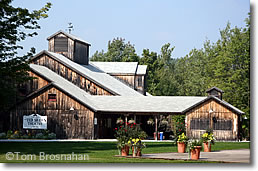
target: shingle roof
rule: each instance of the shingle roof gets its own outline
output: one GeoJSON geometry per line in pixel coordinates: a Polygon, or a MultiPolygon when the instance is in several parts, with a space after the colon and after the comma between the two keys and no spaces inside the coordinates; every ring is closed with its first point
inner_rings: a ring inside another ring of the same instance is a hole
{"type": "Polygon", "coordinates": [[[139,75],[145,75],[147,71],[147,65],[138,65],[137,72],[135,72],[139,75]]]}
{"type": "Polygon", "coordinates": [[[35,72],[45,77],[52,82],[50,83],[68,93],[74,97],[81,102],[82,102],[87,106],[89,106],[95,110],[98,108],[88,99],[91,95],[86,92],[67,80],[62,77],[49,69],[43,66],[38,65],[34,64],[30,64],[30,68],[35,72]]]}
{"type": "Polygon", "coordinates": [[[91,80],[96,83],[116,94],[123,96],[143,96],[142,94],[129,87],[120,81],[106,73],[92,65],[91,64],[87,65],[81,65],[74,62],[62,55],[44,50],[44,51],[38,54],[34,57],[32,59],[36,58],[42,54],[44,53],[47,54],[58,61],[59,61],[70,68],[75,70],[83,75],[84,75],[91,80]]]}
{"type": "Polygon", "coordinates": [[[91,107],[94,111],[105,112],[124,112],[128,113],[132,112],[158,113],[175,113],[182,114],[186,112],[208,100],[213,99],[232,110],[239,114],[243,114],[245,113],[225,101],[218,98],[214,96],[205,97],[197,96],[93,96],[89,94],[85,91],[76,86],[59,75],[47,68],[43,66],[32,64],[30,64],[30,68],[35,72],[45,77],[55,86],[66,92],[79,101],[87,106],[91,107]]]}
{"type": "Polygon", "coordinates": [[[65,35],[70,38],[70,39],[79,41],[80,42],[85,44],[90,45],[89,43],[84,40],[82,40],[82,39],[78,37],[63,31],[64,30],[59,30],[59,31],[48,37],[47,40],[48,40],[57,35],[61,33],[65,35]]]}
{"type": "Polygon", "coordinates": [[[215,86],[211,88],[210,87],[207,91],[206,89],[206,93],[207,93],[215,89],[216,90],[222,93],[224,92],[224,91],[220,89],[215,86]]]}
{"type": "Polygon", "coordinates": [[[137,68],[138,62],[92,62],[92,61],[89,63],[95,66],[106,73],[111,74],[135,74],[137,68]]]}
{"type": "Polygon", "coordinates": [[[90,99],[97,107],[98,105],[98,110],[108,112],[139,112],[166,113],[180,113],[186,109],[199,102],[203,100],[208,97],[201,97],[179,96],[150,96],[136,97],[114,96],[91,96],[90,99]]]}

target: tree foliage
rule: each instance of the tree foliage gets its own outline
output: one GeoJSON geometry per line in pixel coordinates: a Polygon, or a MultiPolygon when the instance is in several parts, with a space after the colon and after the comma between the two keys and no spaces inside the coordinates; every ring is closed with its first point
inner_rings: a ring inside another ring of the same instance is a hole
{"type": "Polygon", "coordinates": [[[28,63],[28,58],[32,56],[35,52],[35,49],[33,48],[26,54],[22,56],[18,56],[18,50],[24,48],[18,44],[19,42],[24,40],[28,37],[32,37],[38,34],[33,30],[40,29],[40,27],[37,21],[42,18],[48,17],[47,12],[51,8],[51,3],[47,3],[43,8],[30,12],[27,8],[13,7],[11,4],[12,0],[1,0],[0,7],[0,100],[1,98],[0,105],[2,111],[3,111],[10,107],[11,103],[12,105],[16,99],[17,85],[29,79],[27,72],[29,68],[28,63]]]}
{"type": "Polygon", "coordinates": [[[115,62],[135,62],[139,61],[139,57],[136,53],[135,50],[134,45],[130,44],[130,42],[125,43],[125,39],[121,38],[116,38],[111,41],[108,42],[108,49],[106,53],[103,50],[99,52],[97,50],[95,53],[91,58],[92,61],[98,61],[115,62]]]}
{"type": "MultiPolygon", "coordinates": [[[[221,89],[224,90],[223,99],[246,113],[247,118],[250,119],[250,16],[245,20],[246,24],[246,28],[231,28],[229,22],[224,29],[220,31],[220,37],[217,41],[213,43],[208,40],[205,41],[202,49],[192,49],[186,56],[175,59],[172,58],[172,53],[175,47],[171,47],[169,43],[162,46],[160,54],[152,52],[148,49],[144,49],[141,57],[138,61],[141,64],[148,65],[147,91],[153,95],[174,96],[206,96],[205,91],[209,88],[216,86],[221,89]]],[[[107,53],[103,53],[103,51],[97,55],[103,61],[123,61],[119,52],[124,52],[118,47],[123,47],[123,39],[120,39],[120,46],[114,45],[118,43],[118,39],[114,39],[109,45],[107,53]],[[104,55],[109,54],[108,57],[104,55]],[[113,55],[117,55],[117,58],[113,55]]],[[[134,61],[137,61],[136,57],[134,61]]]]}

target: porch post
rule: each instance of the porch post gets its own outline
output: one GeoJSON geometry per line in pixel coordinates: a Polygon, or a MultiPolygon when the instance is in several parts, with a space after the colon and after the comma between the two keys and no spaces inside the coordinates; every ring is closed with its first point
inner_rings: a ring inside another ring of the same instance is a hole
{"type": "Polygon", "coordinates": [[[134,120],[136,124],[136,115],[134,115],[134,120]]]}
{"type": "Polygon", "coordinates": [[[127,123],[126,125],[127,121],[127,118],[128,114],[125,114],[125,127],[127,127],[127,123]]]}
{"type": "Polygon", "coordinates": [[[158,122],[157,115],[155,115],[155,133],[156,135],[155,140],[158,140],[158,123],[157,125],[158,122]]]}

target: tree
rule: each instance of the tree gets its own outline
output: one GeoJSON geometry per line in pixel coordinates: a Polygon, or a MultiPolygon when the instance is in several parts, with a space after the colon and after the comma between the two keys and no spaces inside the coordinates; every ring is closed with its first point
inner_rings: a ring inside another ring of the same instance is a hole
{"type": "Polygon", "coordinates": [[[37,21],[43,18],[48,17],[47,12],[51,7],[51,3],[47,3],[44,7],[39,10],[35,10],[31,12],[28,9],[24,8],[15,7],[11,6],[12,0],[1,0],[0,7],[0,107],[2,112],[6,111],[9,107],[15,103],[16,99],[17,89],[18,85],[29,79],[31,79],[28,75],[27,71],[29,70],[28,59],[35,53],[35,49],[33,48],[26,54],[22,56],[18,55],[18,50],[24,48],[18,44],[19,42],[24,40],[28,37],[32,37],[38,34],[32,30],[41,29],[37,21]]]}
{"type": "Polygon", "coordinates": [[[135,45],[130,44],[130,42],[125,43],[125,39],[121,38],[116,38],[111,41],[108,42],[108,49],[106,53],[102,50],[101,52],[96,51],[92,57],[91,56],[91,61],[98,61],[115,62],[137,62],[139,61],[139,57],[136,53],[134,46],[135,45]]]}

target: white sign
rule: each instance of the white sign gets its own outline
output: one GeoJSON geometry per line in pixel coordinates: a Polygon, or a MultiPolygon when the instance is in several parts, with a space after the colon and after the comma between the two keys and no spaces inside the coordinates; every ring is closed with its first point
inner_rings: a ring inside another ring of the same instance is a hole
{"type": "Polygon", "coordinates": [[[47,116],[42,116],[38,114],[33,114],[26,116],[25,114],[23,117],[23,129],[47,129],[47,116]]]}

